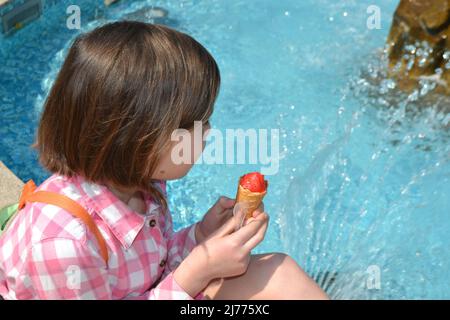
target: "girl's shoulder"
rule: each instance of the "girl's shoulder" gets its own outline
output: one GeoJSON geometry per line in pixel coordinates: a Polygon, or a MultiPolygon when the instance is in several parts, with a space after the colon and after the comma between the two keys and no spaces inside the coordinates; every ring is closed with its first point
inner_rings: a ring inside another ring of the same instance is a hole
{"type": "MultiPolygon", "coordinates": [[[[34,243],[54,238],[63,238],[85,242],[86,238],[86,226],[77,218],[63,208],[50,204],[38,202],[28,202],[24,208],[18,212],[15,220],[9,228],[18,230],[28,230],[31,242],[34,243]]],[[[73,178],[66,177],[58,175],[53,175],[36,188],[36,191],[47,191],[63,195],[75,201],[84,207],[89,212],[84,203],[82,194],[76,184],[73,178]]],[[[12,229],[7,232],[15,232],[12,229]]]]}

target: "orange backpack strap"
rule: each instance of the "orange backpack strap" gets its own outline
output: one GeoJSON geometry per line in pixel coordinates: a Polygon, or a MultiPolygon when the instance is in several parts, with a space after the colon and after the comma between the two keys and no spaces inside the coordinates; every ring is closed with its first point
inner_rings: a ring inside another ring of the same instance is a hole
{"type": "Polygon", "coordinates": [[[89,214],[80,204],[68,197],[57,193],[44,191],[39,191],[33,192],[36,188],[35,183],[31,180],[24,185],[22,193],[19,203],[19,210],[23,208],[26,202],[38,202],[50,204],[60,207],[83,221],[84,223],[95,236],[99,245],[101,256],[107,265],[109,257],[106,243],[97,226],[89,214]]]}

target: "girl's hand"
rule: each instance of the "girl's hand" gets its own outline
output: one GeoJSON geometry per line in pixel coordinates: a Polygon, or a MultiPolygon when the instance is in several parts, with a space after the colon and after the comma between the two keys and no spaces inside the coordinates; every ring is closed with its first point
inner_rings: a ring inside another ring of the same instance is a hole
{"type": "Polygon", "coordinates": [[[265,213],[259,213],[254,217],[250,218],[242,228],[235,232],[235,223],[233,219],[229,219],[224,225],[201,244],[195,247],[175,271],[174,276],[179,285],[185,289],[191,296],[195,296],[199,292],[205,288],[211,280],[218,278],[232,277],[240,275],[246,272],[250,259],[251,250],[257,246],[264,238],[268,225],[268,215],[265,213]]]}
{"type": "MultiPolygon", "coordinates": [[[[207,278],[210,280],[221,278],[237,276],[243,274],[247,269],[250,258],[251,251],[264,239],[268,224],[269,219],[267,213],[262,213],[254,217],[247,220],[245,225],[237,231],[234,231],[235,223],[232,219],[205,241],[203,245],[197,247],[198,251],[202,250],[208,272],[207,278]]],[[[203,260],[199,256],[199,261],[203,260]]]]}
{"type": "Polygon", "coordinates": [[[197,243],[201,243],[207,238],[215,231],[221,227],[233,214],[233,208],[236,200],[223,196],[221,196],[216,202],[208,211],[204,216],[202,220],[197,224],[195,233],[196,237],[197,243]]]}
{"type": "MultiPolygon", "coordinates": [[[[235,200],[224,196],[221,196],[214,205],[210,208],[201,221],[197,224],[196,231],[196,237],[197,243],[201,243],[210,236],[217,230],[227,221],[233,216],[233,208],[235,204],[235,200]]],[[[264,211],[264,205],[262,202],[259,207],[253,212],[253,217],[257,216],[264,211]]]]}

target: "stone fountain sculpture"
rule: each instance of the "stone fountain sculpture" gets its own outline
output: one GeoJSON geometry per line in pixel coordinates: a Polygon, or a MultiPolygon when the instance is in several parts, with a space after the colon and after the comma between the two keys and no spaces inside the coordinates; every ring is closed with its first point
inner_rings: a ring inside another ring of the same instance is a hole
{"type": "Polygon", "coordinates": [[[403,91],[411,91],[418,86],[420,80],[430,80],[436,83],[435,91],[449,95],[450,89],[450,0],[401,0],[395,12],[389,36],[387,41],[389,65],[388,76],[397,80],[397,86],[403,91]]]}

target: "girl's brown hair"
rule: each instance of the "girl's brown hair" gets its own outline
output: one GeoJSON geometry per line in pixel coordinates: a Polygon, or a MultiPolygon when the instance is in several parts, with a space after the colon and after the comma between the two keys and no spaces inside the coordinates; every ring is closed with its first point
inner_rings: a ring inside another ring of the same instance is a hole
{"type": "Polygon", "coordinates": [[[39,159],[43,166],[53,173],[67,176],[80,175],[94,183],[110,183],[119,188],[137,188],[148,192],[166,208],[167,204],[163,194],[152,183],[152,175],[163,150],[167,145],[172,132],[178,128],[191,128],[195,121],[205,121],[211,116],[220,85],[220,73],[215,61],[205,48],[190,36],[164,26],[127,21],[122,21],[105,25],[76,38],[46,100],[34,146],[39,152],[39,159]]]}

